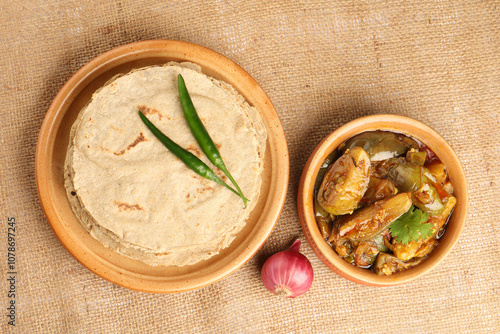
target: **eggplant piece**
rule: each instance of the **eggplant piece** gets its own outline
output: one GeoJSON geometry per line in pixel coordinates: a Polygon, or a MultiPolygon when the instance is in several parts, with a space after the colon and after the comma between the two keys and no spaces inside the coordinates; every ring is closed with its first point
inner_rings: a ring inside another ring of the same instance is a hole
{"type": "Polygon", "coordinates": [[[355,247],[350,241],[346,240],[341,240],[341,241],[334,245],[335,250],[337,254],[345,259],[350,263],[353,263],[352,255],[355,247]]]}
{"type": "Polygon", "coordinates": [[[357,147],[348,150],[330,166],[323,179],[317,195],[317,201],[324,210],[334,215],[342,215],[352,213],[355,209],[366,191],[368,185],[369,179],[370,160],[366,152],[361,148],[357,147]]]}
{"type": "Polygon", "coordinates": [[[389,252],[389,250],[384,243],[384,236],[381,234],[377,234],[372,238],[358,242],[344,239],[338,240],[338,244],[334,245],[334,248],[338,255],[344,258],[348,262],[362,268],[367,268],[371,266],[380,252],[389,252]]]}
{"type": "Polygon", "coordinates": [[[369,131],[357,135],[348,140],[345,144],[345,149],[351,149],[355,147],[362,147],[368,154],[372,162],[373,161],[380,161],[399,156],[403,156],[411,149],[418,149],[419,147],[418,143],[414,140],[404,135],[392,132],[384,131],[369,131]]]}
{"type": "Polygon", "coordinates": [[[426,257],[414,258],[408,261],[404,261],[399,259],[395,256],[385,253],[379,253],[373,267],[374,271],[379,275],[391,275],[398,272],[412,268],[420,264],[426,257]]]}
{"type": "Polygon", "coordinates": [[[392,158],[385,160],[372,163],[371,170],[371,175],[372,177],[376,177],[382,179],[387,179],[388,177],[389,172],[397,166],[401,164],[406,164],[407,162],[408,161],[404,158],[399,157],[395,158],[392,158]]]}
{"type": "Polygon", "coordinates": [[[354,264],[359,267],[363,268],[367,268],[371,266],[374,262],[376,258],[380,251],[379,250],[376,243],[373,239],[369,239],[358,244],[353,253],[354,264]]]}
{"type": "Polygon", "coordinates": [[[354,214],[340,218],[336,225],[335,230],[330,237],[329,241],[348,239],[352,241],[361,241],[369,239],[382,232],[395,220],[410,209],[412,203],[410,193],[401,193],[389,198],[378,201],[355,212],[354,214]]]}
{"type": "Polygon", "coordinates": [[[395,185],[400,191],[409,192],[413,192],[412,196],[413,204],[423,211],[429,213],[429,215],[439,215],[444,208],[443,202],[438,192],[432,184],[436,184],[436,180],[428,170],[424,167],[411,162],[399,163],[402,161],[394,161],[390,165],[387,171],[387,178],[395,183],[395,185]]]}
{"type": "Polygon", "coordinates": [[[370,204],[382,199],[391,197],[397,193],[397,189],[392,181],[372,176],[370,179],[367,190],[361,201],[362,205],[370,204]]]}
{"type": "Polygon", "coordinates": [[[375,235],[372,240],[374,241],[376,245],[378,250],[381,252],[389,252],[390,250],[386,245],[385,243],[386,237],[385,235],[388,233],[390,234],[391,233],[387,230],[384,231],[386,232],[383,232],[380,234],[375,235]]]}
{"type": "Polygon", "coordinates": [[[321,207],[316,198],[315,203],[315,218],[319,229],[323,237],[323,238],[327,238],[330,236],[332,228],[332,220],[333,216],[329,213],[327,212],[321,207]]]}
{"type": "Polygon", "coordinates": [[[418,189],[413,192],[412,197],[414,205],[421,209],[421,210],[430,214],[431,215],[438,215],[442,212],[444,208],[444,204],[436,188],[432,185],[428,183],[423,183],[418,189]]]}
{"type": "Polygon", "coordinates": [[[427,181],[427,178],[424,178],[422,167],[420,166],[404,160],[400,160],[396,161],[391,161],[393,162],[388,169],[386,177],[395,183],[396,187],[401,191],[408,192],[412,192],[418,189],[421,185],[427,181]]]}

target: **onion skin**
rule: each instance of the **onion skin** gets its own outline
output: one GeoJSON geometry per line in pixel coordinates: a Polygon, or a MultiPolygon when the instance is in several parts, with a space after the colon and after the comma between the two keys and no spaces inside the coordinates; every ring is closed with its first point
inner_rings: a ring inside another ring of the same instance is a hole
{"type": "Polygon", "coordinates": [[[301,240],[296,240],[288,250],[277,253],[273,255],[265,262],[261,272],[261,276],[264,286],[271,292],[276,295],[290,298],[294,298],[307,292],[311,286],[313,281],[313,269],[311,264],[305,256],[299,252],[301,244],[301,240]]]}

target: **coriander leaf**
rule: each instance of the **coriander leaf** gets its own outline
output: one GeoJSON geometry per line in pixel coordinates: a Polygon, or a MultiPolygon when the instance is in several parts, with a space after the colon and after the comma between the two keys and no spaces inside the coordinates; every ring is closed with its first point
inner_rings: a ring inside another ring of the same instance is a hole
{"type": "Polygon", "coordinates": [[[403,244],[407,244],[411,241],[417,241],[421,238],[426,238],[432,235],[433,231],[433,225],[430,223],[425,223],[428,219],[428,213],[422,211],[412,205],[410,209],[391,224],[389,228],[392,237],[396,238],[397,242],[401,242],[403,244]]]}

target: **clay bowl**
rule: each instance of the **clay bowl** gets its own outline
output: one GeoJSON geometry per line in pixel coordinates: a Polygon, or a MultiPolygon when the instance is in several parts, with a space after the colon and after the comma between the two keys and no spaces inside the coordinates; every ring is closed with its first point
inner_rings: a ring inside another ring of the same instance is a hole
{"type": "Polygon", "coordinates": [[[441,136],[427,125],[410,118],[394,115],[374,115],[357,119],[342,126],[326,137],[315,149],[306,163],[300,182],[298,197],[298,208],[300,221],[307,240],[318,257],[333,271],[343,277],[356,283],[372,286],[391,286],[405,283],[423,276],[437,266],[449,253],[457,241],[465,221],[468,203],[466,179],[461,165],[453,150],[441,136]],[[440,159],[445,164],[450,179],[454,187],[454,195],[458,200],[448,224],[447,229],[439,244],[424,262],[411,269],[388,276],[380,276],[370,270],[356,267],[350,264],[340,257],[327,243],[322,236],[315,221],[313,199],[314,185],[321,166],[327,156],[344,141],[359,133],[374,130],[382,130],[398,132],[408,135],[426,144],[440,159]]]}
{"type": "Polygon", "coordinates": [[[253,256],[265,241],[272,230],[284,204],[289,174],[289,163],[286,139],[278,116],[270,100],[255,80],[239,66],[227,58],[209,49],[185,42],[166,40],[136,42],[114,49],[96,58],[79,70],[62,88],[48,110],[39,135],[36,156],[36,178],[40,201],[46,216],[56,235],[71,254],[86,267],[98,275],[116,284],[135,290],[160,293],[170,293],[196,289],[218,281],[241,266],[253,256]],[[87,233],[73,213],[67,199],[64,186],[63,169],[69,138],[70,129],[79,112],[90,99],[92,94],[111,78],[118,74],[126,73],[133,69],[151,65],[163,64],[170,61],[186,61],[199,64],[205,74],[231,84],[248,102],[259,110],[268,132],[268,136],[261,193],[257,204],[243,229],[229,247],[216,256],[193,265],[181,267],[153,267],[120,255],[103,246],[87,233]]]}

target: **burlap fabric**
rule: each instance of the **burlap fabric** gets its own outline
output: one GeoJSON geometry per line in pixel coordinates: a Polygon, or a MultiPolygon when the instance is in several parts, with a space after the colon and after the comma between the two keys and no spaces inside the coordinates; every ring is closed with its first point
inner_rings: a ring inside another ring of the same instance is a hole
{"type": "Polygon", "coordinates": [[[35,0],[2,2],[0,16],[1,161],[0,304],[0,332],[35,333],[315,333],[346,332],[403,333],[500,333],[500,217],[499,194],[500,96],[500,2],[496,1],[244,1],[87,1],[35,0]],[[34,177],[34,157],[38,132],[51,101],[74,72],[99,54],[126,43],[150,39],[179,39],[206,46],[236,61],[260,83],[276,107],[284,126],[290,151],[290,183],[285,207],[270,238],[252,260],[220,282],[199,290],[171,295],[159,295],[136,292],[110,284],[85,268],[66,251],[54,235],[40,208],[34,177]],[[305,161],[319,140],[343,123],[373,113],[392,113],[413,117],[433,127],[452,145],[464,166],[469,185],[470,205],[466,224],[458,244],[442,264],[426,276],[408,284],[390,288],[376,288],[357,285],[337,276],[318,260],[306,242],[303,253],[312,261],[316,277],[309,293],[294,300],[275,298],[261,285],[260,270],[263,260],[273,253],[285,249],[296,236],[304,240],[298,219],[296,204],[298,183],[305,161]],[[8,325],[8,281],[7,226],[9,217],[15,217],[17,225],[16,328],[8,325]]]}

